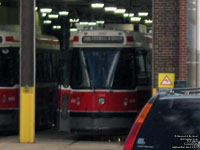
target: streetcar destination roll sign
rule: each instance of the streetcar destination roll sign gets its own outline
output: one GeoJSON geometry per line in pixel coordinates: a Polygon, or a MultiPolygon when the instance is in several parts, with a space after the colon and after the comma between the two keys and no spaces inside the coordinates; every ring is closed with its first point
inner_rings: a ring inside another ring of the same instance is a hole
{"type": "Polygon", "coordinates": [[[82,43],[122,43],[124,42],[124,38],[121,36],[83,36],[82,39],[82,43]]]}

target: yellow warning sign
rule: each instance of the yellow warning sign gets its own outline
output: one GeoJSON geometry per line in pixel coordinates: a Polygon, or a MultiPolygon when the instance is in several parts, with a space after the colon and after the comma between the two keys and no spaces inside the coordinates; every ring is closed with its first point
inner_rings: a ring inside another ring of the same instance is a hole
{"type": "Polygon", "coordinates": [[[158,78],[159,76],[158,84],[158,88],[174,88],[175,74],[176,73],[159,73],[158,78]]]}

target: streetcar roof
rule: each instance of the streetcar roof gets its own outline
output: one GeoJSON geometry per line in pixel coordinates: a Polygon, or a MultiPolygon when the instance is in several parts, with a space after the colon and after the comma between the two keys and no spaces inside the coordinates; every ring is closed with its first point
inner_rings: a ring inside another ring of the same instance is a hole
{"type": "MultiPolygon", "coordinates": [[[[0,47],[20,47],[20,32],[16,31],[2,30],[0,30],[0,47]]],[[[59,40],[55,37],[47,35],[43,35],[40,34],[36,35],[36,48],[52,50],[59,50],[60,48],[59,40]]]]}
{"type": "Polygon", "coordinates": [[[143,33],[130,31],[118,30],[108,30],[102,29],[104,30],[85,30],[76,32],[71,38],[71,47],[137,47],[152,48],[151,45],[151,36],[148,35],[143,33]],[[104,38],[103,40],[101,39],[104,38]]]}

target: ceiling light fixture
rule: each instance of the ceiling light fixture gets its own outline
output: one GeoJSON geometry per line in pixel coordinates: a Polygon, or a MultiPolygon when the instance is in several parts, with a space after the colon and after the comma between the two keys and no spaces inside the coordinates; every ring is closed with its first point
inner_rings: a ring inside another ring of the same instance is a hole
{"type": "Polygon", "coordinates": [[[88,22],[88,25],[91,26],[96,26],[97,23],[95,22],[88,22]]]}
{"type": "Polygon", "coordinates": [[[42,13],[42,15],[41,13],[42,17],[46,17],[47,13],[42,13]]]}
{"type": "Polygon", "coordinates": [[[69,12],[67,11],[60,11],[59,14],[61,16],[68,16],[69,12]]]}
{"type": "Polygon", "coordinates": [[[116,14],[122,14],[126,12],[126,9],[117,9],[113,12],[116,14]]]}
{"type": "Polygon", "coordinates": [[[107,12],[113,12],[118,8],[114,7],[106,7],[103,9],[107,12]]]}
{"type": "Polygon", "coordinates": [[[92,3],[91,6],[93,8],[103,8],[104,6],[104,4],[102,3],[92,3]]]}
{"type": "Polygon", "coordinates": [[[52,28],[56,30],[62,29],[61,28],[61,26],[59,25],[54,25],[52,28]]]}
{"type": "Polygon", "coordinates": [[[145,24],[152,24],[154,22],[150,19],[145,19],[145,24]]]}
{"type": "Polygon", "coordinates": [[[139,11],[138,16],[143,17],[147,17],[148,16],[148,12],[140,12],[139,11]]]}
{"type": "Polygon", "coordinates": [[[100,20],[95,22],[98,24],[104,24],[105,22],[106,21],[100,20]]]}
{"type": "Polygon", "coordinates": [[[44,20],[43,23],[46,24],[51,24],[53,22],[50,20],[44,20]]]}
{"type": "Polygon", "coordinates": [[[129,13],[129,17],[134,17],[134,13],[129,13]]]}
{"type": "Polygon", "coordinates": [[[124,18],[133,17],[134,15],[134,13],[124,13],[123,16],[124,18]]]}
{"type": "Polygon", "coordinates": [[[73,19],[71,18],[69,19],[70,23],[75,23],[79,22],[79,21],[78,17],[77,19],[73,19]]]}
{"type": "Polygon", "coordinates": [[[42,13],[51,13],[52,11],[52,9],[50,8],[41,8],[40,11],[42,13]]]}
{"type": "Polygon", "coordinates": [[[92,4],[91,2],[91,7],[94,8],[103,8],[104,6],[104,4],[102,0],[93,0],[92,4]]]}
{"type": "Polygon", "coordinates": [[[85,22],[79,22],[80,25],[88,25],[88,22],[84,21],[85,22]]]}
{"type": "Polygon", "coordinates": [[[76,28],[70,28],[70,32],[77,32],[79,30],[76,28]]]}
{"type": "Polygon", "coordinates": [[[125,18],[129,17],[129,14],[128,13],[124,13],[123,15],[125,18]]]}
{"type": "Polygon", "coordinates": [[[140,22],[141,21],[141,17],[133,17],[129,19],[131,20],[129,21],[134,22],[140,22]]]}
{"type": "Polygon", "coordinates": [[[57,14],[49,14],[48,17],[50,19],[57,19],[59,15],[57,14]]]}

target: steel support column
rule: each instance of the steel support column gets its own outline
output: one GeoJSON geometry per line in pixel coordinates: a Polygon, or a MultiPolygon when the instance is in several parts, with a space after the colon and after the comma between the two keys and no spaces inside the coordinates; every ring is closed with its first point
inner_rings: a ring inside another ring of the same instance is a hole
{"type": "Polygon", "coordinates": [[[188,5],[187,10],[188,8],[187,15],[187,49],[188,51],[187,58],[188,56],[187,61],[188,68],[187,75],[187,79],[188,87],[197,87],[197,62],[198,64],[197,55],[197,20],[197,1],[200,1],[198,0],[188,0],[188,5]]]}
{"type": "Polygon", "coordinates": [[[20,138],[20,142],[25,143],[31,143],[35,142],[35,0],[20,0],[20,13],[21,35],[21,41],[20,62],[20,73],[21,71],[20,78],[20,138]]]}

